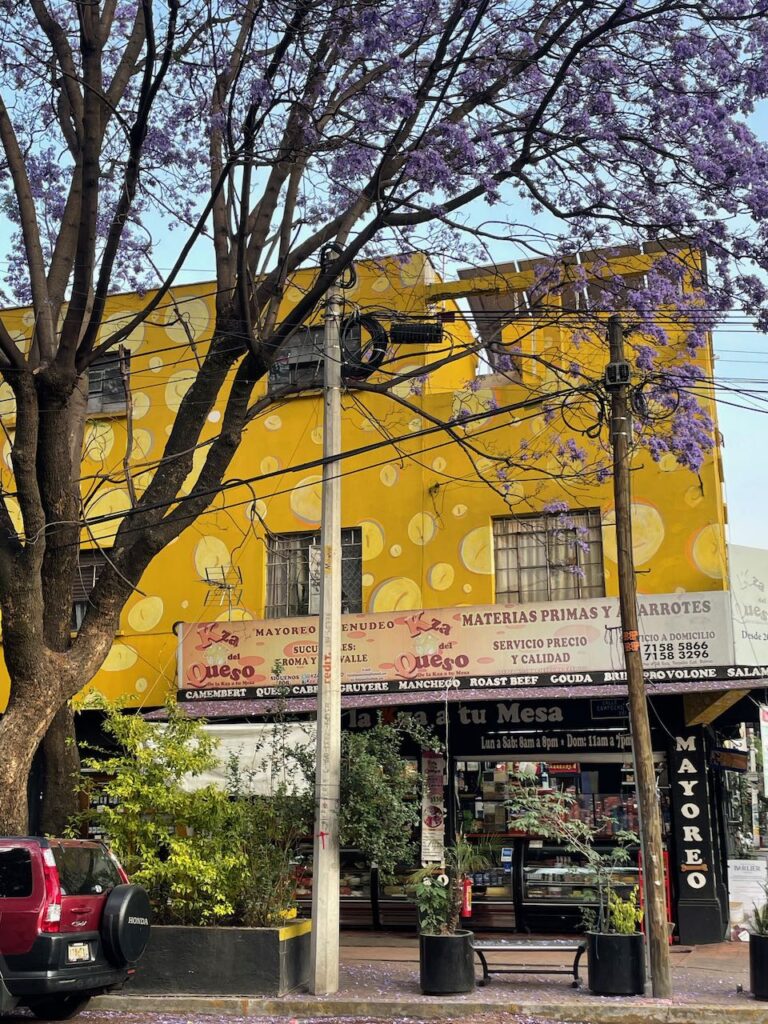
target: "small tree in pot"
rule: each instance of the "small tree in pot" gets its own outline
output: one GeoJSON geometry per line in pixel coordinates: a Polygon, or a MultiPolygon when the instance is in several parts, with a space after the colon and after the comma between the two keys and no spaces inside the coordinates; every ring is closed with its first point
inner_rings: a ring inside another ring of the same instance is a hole
{"type": "Polygon", "coordinates": [[[583,907],[582,914],[587,939],[589,988],[594,994],[609,995],[643,994],[645,987],[645,966],[644,939],[639,927],[643,914],[638,906],[636,886],[623,898],[617,890],[615,879],[616,870],[630,863],[630,847],[638,843],[638,837],[626,829],[612,834],[616,846],[607,852],[599,852],[594,846],[603,830],[604,821],[587,822],[575,816],[575,799],[571,794],[537,788],[536,779],[524,774],[517,779],[509,804],[517,829],[547,839],[563,843],[566,850],[579,854],[590,874],[597,894],[596,907],[583,907]]]}
{"type": "Polygon", "coordinates": [[[418,912],[420,931],[420,983],[423,994],[440,995],[472,991],[475,986],[472,934],[470,930],[459,928],[464,879],[470,873],[487,867],[487,858],[470,844],[464,835],[458,833],[452,846],[446,847],[444,863],[438,867],[428,866],[413,874],[410,881],[415,887],[414,896],[418,912]]]}
{"type": "Polygon", "coordinates": [[[750,927],[750,989],[755,998],[759,1000],[768,1000],[768,901],[754,907],[750,927]]]}

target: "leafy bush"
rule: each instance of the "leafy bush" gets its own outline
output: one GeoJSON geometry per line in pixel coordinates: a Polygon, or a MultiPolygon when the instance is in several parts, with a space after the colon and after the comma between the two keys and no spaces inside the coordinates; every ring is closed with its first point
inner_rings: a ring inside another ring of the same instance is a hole
{"type": "Polygon", "coordinates": [[[488,866],[488,858],[467,841],[463,833],[458,833],[453,844],[445,848],[444,864],[437,868],[433,864],[414,872],[409,881],[415,886],[414,897],[418,910],[421,930],[433,934],[454,934],[459,927],[463,880],[470,873],[481,870],[488,866]]]}
{"type": "Polygon", "coordinates": [[[758,935],[768,935],[768,887],[764,887],[764,892],[766,896],[766,901],[758,905],[753,905],[753,912],[751,920],[751,930],[758,935]]]}
{"type": "Polygon", "coordinates": [[[92,756],[84,760],[84,768],[108,776],[102,789],[117,805],[101,805],[79,817],[96,821],[107,836],[132,879],[148,890],[157,923],[196,924],[233,923],[264,925],[275,924],[292,904],[293,886],[291,856],[296,837],[304,831],[303,801],[283,790],[271,797],[252,797],[245,791],[244,780],[231,771],[227,790],[210,785],[190,791],[182,783],[216,766],[216,742],[204,732],[203,723],[186,717],[173,703],[168,706],[168,722],[161,729],[137,715],[125,715],[116,706],[108,706],[104,729],[116,742],[120,752],[106,756],[92,756]]]}
{"type": "Polygon", "coordinates": [[[615,890],[611,891],[608,898],[607,931],[625,935],[636,934],[643,918],[643,912],[638,903],[638,888],[635,886],[624,900],[615,890]]]}
{"type": "MultiPolygon", "coordinates": [[[[192,790],[187,783],[217,766],[216,743],[204,730],[204,721],[189,719],[175,703],[168,703],[168,722],[160,727],[138,715],[124,714],[118,705],[106,705],[105,731],[114,739],[118,753],[98,751],[83,761],[84,769],[106,777],[102,792],[114,803],[88,809],[71,824],[74,832],[90,820],[107,836],[132,879],[148,890],[157,923],[268,926],[280,923],[295,904],[294,856],[300,838],[312,835],[314,808],[314,751],[309,745],[290,748],[280,741],[280,721],[276,721],[270,766],[272,780],[294,779],[294,784],[276,782],[270,795],[254,794],[252,774],[241,770],[235,758],[229,762],[226,788],[210,785],[192,790]]],[[[405,716],[390,724],[380,723],[363,733],[342,735],[341,845],[357,848],[388,877],[400,862],[412,862],[413,829],[420,816],[420,776],[399,753],[406,740],[435,749],[436,739],[405,716]]]]}

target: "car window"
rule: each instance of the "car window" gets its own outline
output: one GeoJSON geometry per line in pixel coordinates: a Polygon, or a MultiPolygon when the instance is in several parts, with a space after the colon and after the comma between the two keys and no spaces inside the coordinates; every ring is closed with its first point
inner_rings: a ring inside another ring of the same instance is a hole
{"type": "Polygon", "coordinates": [[[32,895],[32,865],[30,851],[27,849],[16,847],[0,848],[0,898],[24,898],[32,895]]]}
{"type": "Polygon", "coordinates": [[[96,895],[109,891],[121,882],[116,865],[101,847],[51,845],[59,874],[60,883],[63,895],[96,895]]]}

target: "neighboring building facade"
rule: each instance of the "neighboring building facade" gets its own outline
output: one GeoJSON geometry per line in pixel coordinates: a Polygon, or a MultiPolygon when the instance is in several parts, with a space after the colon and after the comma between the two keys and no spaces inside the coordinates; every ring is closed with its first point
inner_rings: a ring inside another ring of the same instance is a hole
{"type": "MultiPolygon", "coordinates": [[[[359,264],[357,285],[343,294],[348,311],[372,314],[388,327],[400,321],[407,340],[391,351],[367,384],[405,373],[390,397],[350,384],[343,397],[343,451],[342,512],[342,611],[373,623],[399,614],[441,608],[456,621],[473,610],[487,618],[499,604],[539,609],[541,634],[500,628],[493,658],[476,645],[469,670],[434,668],[458,650],[425,628],[414,649],[422,687],[393,688],[387,701],[360,687],[344,696],[347,727],[365,727],[377,706],[415,706],[449,741],[446,823],[485,836],[511,835],[503,798],[507,763],[524,761],[624,824],[633,825],[626,717],[618,664],[604,629],[614,628],[618,587],[612,482],[600,469],[608,462],[607,427],[597,439],[586,436],[601,410],[587,386],[601,378],[608,355],[571,312],[580,302],[564,297],[530,305],[537,278],[533,265],[442,285],[424,257],[359,264]],[[582,640],[571,627],[543,628],[546,608],[614,608],[594,635],[582,640]],[[534,661],[502,638],[535,636],[554,659],[534,661]],[[444,323],[441,344],[420,344],[412,327],[420,319],[444,323]],[[590,655],[566,647],[602,643],[604,665],[577,660],[590,655]],[[456,303],[464,293],[468,298],[483,351],[456,303]],[[578,402],[562,397],[576,386],[585,389],[578,402]],[[444,679],[462,677],[450,695],[444,679]],[[450,420],[450,435],[435,425],[450,420]]],[[[227,477],[250,482],[230,489],[149,567],[123,615],[119,634],[103,668],[85,690],[125,698],[144,710],[159,706],[177,688],[178,640],[200,622],[253,623],[307,618],[318,611],[322,395],[321,331],[312,326],[298,335],[260,393],[299,383],[309,390],[278,401],[251,424],[227,477]]],[[[632,459],[634,551],[639,595],[670,595],[666,602],[646,602],[667,632],[645,656],[656,669],[653,728],[664,790],[675,919],[683,941],[720,938],[727,909],[715,783],[707,766],[712,724],[761,680],[756,676],[726,676],[728,659],[691,642],[665,639],[694,620],[704,632],[722,618],[728,584],[721,461],[715,447],[695,474],[680,467],[671,453],[656,462],[642,449],[632,459]],[[689,778],[699,784],[695,826],[690,824],[689,778]]],[[[114,358],[91,373],[85,475],[123,472],[131,409],[130,470],[137,493],[145,487],[210,334],[213,285],[176,288],[162,324],[143,326],[130,337],[130,403],[114,358]]],[[[549,862],[518,837],[500,848],[498,873],[477,905],[480,924],[557,927],[572,919],[580,900],[546,879],[549,862]]],[[[86,509],[95,522],[84,540],[73,621],[76,628],[118,520],[131,507],[128,487],[114,483],[96,490],[86,509]]],[[[269,706],[253,695],[254,679],[241,698],[189,702],[206,716],[253,720],[269,706]]],[[[649,251],[601,259],[601,275],[632,282],[652,268],[659,255],[649,251]]],[[[118,321],[139,307],[137,296],[110,299],[109,316],[118,321]]],[[[19,309],[4,317],[20,338],[30,331],[29,315],[19,309]]],[[[273,662],[262,658],[257,683],[265,689],[274,683],[273,662]]],[[[712,377],[712,354],[707,344],[694,357],[706,377],[712,377]]],[[[390,923],[404,919],[399,893],[390,893],[390,923]]],[[[215,435],[222,414],[212,412],[203,440],[215,435]]],[[[199,448],[187,490],[199,473],[205,449],[199,448]]],[[[312,700],[297,698],[296,714],[311,713],[312,700]]],[[[6,429],[14,430],[11,405],[4,405],[6,429]]],[[[277,662],[297,652],[282,645],[277,662]]],[[[391,677],[399,674],[393,651],[391,677]]]]}

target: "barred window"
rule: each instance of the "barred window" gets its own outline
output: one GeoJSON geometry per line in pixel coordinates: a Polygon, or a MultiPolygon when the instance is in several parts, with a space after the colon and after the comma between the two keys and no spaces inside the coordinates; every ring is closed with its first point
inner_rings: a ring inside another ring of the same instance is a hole
{"type": "Polygon", "coordinates": [[[126,395],[125,384],[122,374],[118,354],[107,354],[95,360],[88,369],[88,412],[124,412],[126,408],[126,395]]]}
{"type": "MultiPolygon", "coordinates": [[[[321,553],[319,533],[298,533],[271,537],[268,549],[266,618],[295,616],[319,613],[321,581],[321,553]]],[[[342,612],[354,613],[362,611],[362,532],[359,527],[341,530],[342,612]]]]}
{"type": "Polygon", "coordinates": [[[83,621],[88,607],[90,595],[106,563],[106,556],[100,549],[80,550],[78,565],[75,574],[73,589],[72,631],[78,631],[83,621]]]}
{"type": "MultiPolygon", "coordinates": [[[[297,387],[320,388],[324,384],[324,324],[318,325],[305,325],[299,328],[280,351],[276,360],[269,370],[268,381],[268,388],[270,392],[285,386],[297,387]]],[[[359,325],[351,325],[345,331],[342,340],[345,358],[359,359],[360,355],[361,338],[359,325]]]]}
{"type": "Polygon", "coordinates": [[[600,597],[605,595],[600,514],[598,509],[569,511],[561,514],[530,515],[499,518],[493,521],[496,599],[497,603],[523,603],[600,597]]]}

